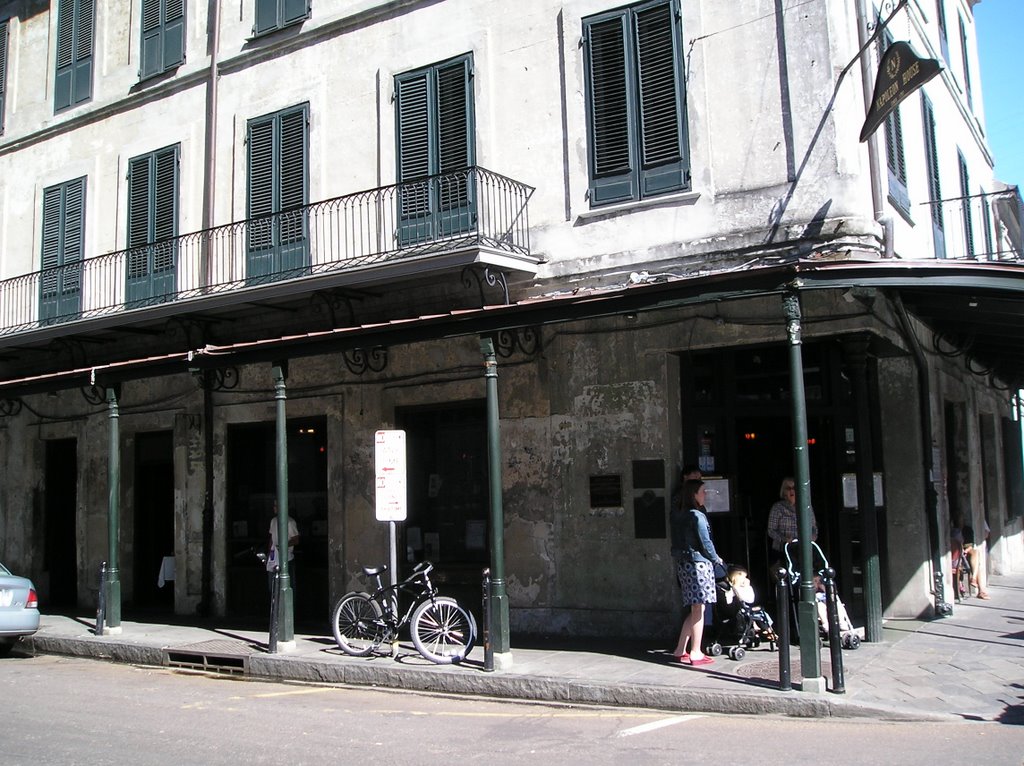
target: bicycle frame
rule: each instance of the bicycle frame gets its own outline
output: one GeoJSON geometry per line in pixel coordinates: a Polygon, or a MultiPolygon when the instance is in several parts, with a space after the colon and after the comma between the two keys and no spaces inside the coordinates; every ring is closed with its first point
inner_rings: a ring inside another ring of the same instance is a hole
{"type": "Polygon", "coordinates": [[[376,580],[376,588],[370,597],[381,606],[383,622],[393,635],[407,625],[414,610],[421,603],[427,600],[433,601],[437,594],[437,589],[430,580],[429,575],[432,565],[414,572],[396,585],[384,585],[381,578],[385,571],[377,572],[374,576],[376,580]],[[408,605],[403,614],[400,607],[402,594],[410,597],[408,605]]]}

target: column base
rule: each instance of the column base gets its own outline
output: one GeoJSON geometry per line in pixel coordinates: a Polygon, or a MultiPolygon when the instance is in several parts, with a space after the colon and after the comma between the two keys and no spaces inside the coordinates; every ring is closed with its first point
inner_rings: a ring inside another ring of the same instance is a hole
{"type": "Polygon", "coordinates": [[[820,694],[824,694],[826,691],[826,679],[823,677],[815,677],[813,678],[803,678],[801,681],[801,691],[820,694]]]}
{"type": "Polygon", "coordinates": [[[510,651],[506,652],[497,652],[493,654],[494,668],[496,670],[510,670],[513,666],[513,653],[510,651]]]}

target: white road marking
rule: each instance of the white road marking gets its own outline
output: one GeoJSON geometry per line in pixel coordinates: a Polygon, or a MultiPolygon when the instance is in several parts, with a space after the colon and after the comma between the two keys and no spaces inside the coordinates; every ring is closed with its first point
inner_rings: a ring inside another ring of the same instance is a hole
{"type": "Polygon", "coordinates": [[[626,729],[618,732],[617,737],[625,737],[648,732],[694,719],[703,717],[699,715],[681,715],[647,723],[626,729]]]}

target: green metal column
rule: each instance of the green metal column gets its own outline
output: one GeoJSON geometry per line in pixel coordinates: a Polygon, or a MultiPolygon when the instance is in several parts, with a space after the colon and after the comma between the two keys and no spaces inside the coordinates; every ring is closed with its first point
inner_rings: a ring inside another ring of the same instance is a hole
{"type": "Polygon", "coordinates": [[[497,362],[492,337],[480,337],[480,349],[484,357],[487,411],[488,469],[490,496],[490,547],[491,553],[490,627],[491,643],[496,659],[505,654],[505,661],[498,661],[506,667],[510,666],[509,608],[505,582],[503,537],[504,533],[500,439],[497,382],[497,362]]]}
{"type": "Polygon", "coordinates": [[[106,393],[109,415],[108,500],[108,562],[105,625],[110,632],[121,633],[121,587],[119,575],[119,517],[120,471],[119,407],[118,403],[119,393],[118,388],[107,388],[106,393]]]}
{"type": "Polygon", "coordinates": [[[843,342],[851,373],[853,390],[857,415],[856,431],[857,485],[858,510],[861,521],[861,553],[866,617],[865,630],[865,640],[869,642],[882,641],[882,617],[881,586],[876,506],[874,500],[873,458],[867,374],[867,356],[870,340],[865,336],[859,336],[843,342]]]}
{"type": "Polygon", "coordinates": [[[276,412],[276,451],[278,547],[279,576],[278,607],[278,642],[294,642],[293,592],[291,587],[289,570],[288,551],[289,534],[288,527],[288,467],[286,408],[286,390],[287,362],[273,364],[272,371],[275,388],[276,412]]]}
{"type": "Polygon", "coordinates": [[[820,647],[813,580],[813,565],[811,531],[809,460],[807,449],[807,427],[802,348],[801,309],[797,283],[791,286],[783,296],[783,306],[786,319],[789,349],[795,478],[797,493],[799,548],[800,596],[797,606],[803,690],[824,691],[813,687],[821,680],[820,647]]]}

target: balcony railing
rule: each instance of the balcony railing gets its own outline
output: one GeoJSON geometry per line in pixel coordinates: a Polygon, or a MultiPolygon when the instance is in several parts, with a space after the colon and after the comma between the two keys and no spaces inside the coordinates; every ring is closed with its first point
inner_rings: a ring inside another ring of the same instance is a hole
{"type": "Polygon", "coordinates": [[[489,248],[501,252],[528,256],[530,251],[527,203],[534,189],[478,166],[458,172],[351,194],[130,249],[76,261],[0,282],[0,336],[83,319],[128,312],[160,304],[193,301],[222,293],[250,291],[266,284],[394,264],[409,259],[473,248],[489,248]]]}
{"type": "Polygon", "coordinates": [[[1016,198],[1009,192],[989,193],[943,199],[921,205],[928,210],[935,251],[934,255],[938,258],[986,261],[1019,261],[1024,259],[1019,238],[1021,222],[1009,220],[1019,215],[1016,211],[1016,198]]]}

